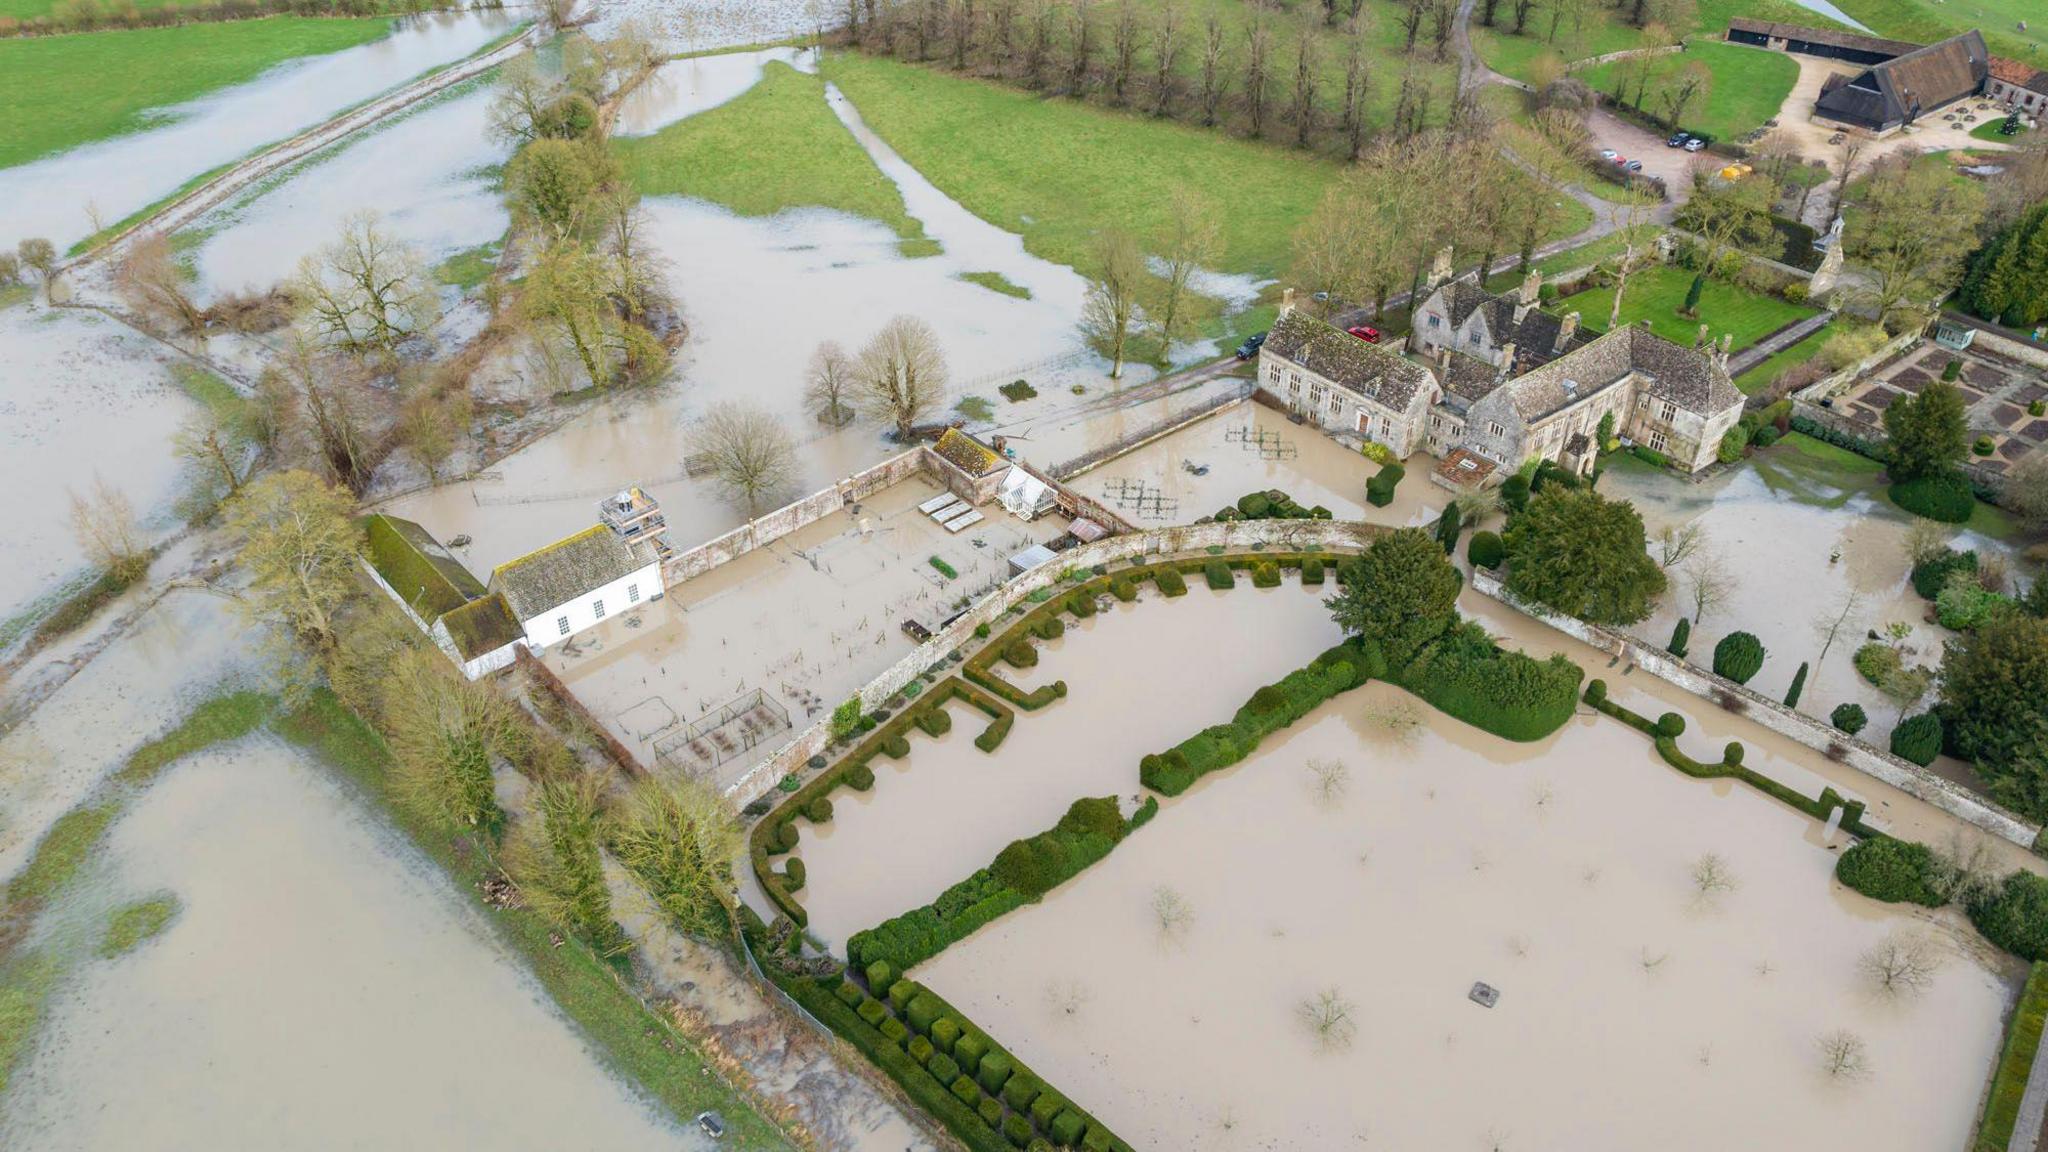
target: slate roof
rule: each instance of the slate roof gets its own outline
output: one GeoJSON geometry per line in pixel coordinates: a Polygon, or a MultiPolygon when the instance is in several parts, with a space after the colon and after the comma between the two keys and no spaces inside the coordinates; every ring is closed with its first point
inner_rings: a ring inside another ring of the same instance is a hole
{"type": "Polygon", "coordinates": [[[1440,372],[1444,390],[1441,405],[1461,415],[1468,411],[1471,404],[1492,393],[1502,383],[1500,369],[1482,359],[1452,350],[1440,372]]]}
{"type": "Polygon", "coordinates": [[[1844,83],[1831,78],[1816,104],[1816,111],[1831,118],[1877,127],[1900,122],[1911,116],[1924,114],[1981,91],[1989,71],[1989,55],[1980,33],[1973,30],[1875,65],[1844,83]]]}
{"type": "Polygon", "coordinates": [[[465,662],[497,650],[524,636],[522,627],[511,611],[503,594],[493,593],[444,614],[439,620],[465,662]]]}
{"type": "Polygon", "coordinates": [[[491,576],[490,588],[501,593],[519,621],[532,619],[658,561],[653,543],[644,539],[629,542],[602,525],[597,525],[498,567],[491,576]]]}
{"type": "Polygon", "coordinates": [[[1676,404],[1682,410],[1706,416],[1743,404],[1743,397],[1723,369],[1716,367],[1707,352],[1680,346],[1640,326],[1627,326],[1598,337],[1582,347],[1509,383],[1511,400],[1525,421],[1531,424],[1621,380],[1634,371],[1644,394],[1676,404]]]}
{"type": "Polygon", "coordinates": [[[2013,86],[2048,95],[2048,72],[2029,64],[1998,56],[1991,56],[1989,62],[1989,72],[1990,76],[2013,86]]]}
{"type": "Polygon", "coordinates": [[[1356,394],[1396,411],[1405,410],[1418,393],[1430,385],[1434,378],[1428,370],[1383,347],[1370,344],[1297,309],[1280,318],[1271,329],[1262,350],[1299,365],[1356,394]]]}
{"type": "Polygon", "coordinates": [[[1557,356],[1583,346],[1593,338],[1582,327],[1575,332],[1563,350],[1557,349],[1558,336],[1562,330],[1562,319],[1539,308],[1530,308],[1518,324],[1514,318],[1519,299],[1511,293],[1492,298],[1487,305],[1487,323],[1497,346],[1511,341],[1516,345],[1517,365],[1523,370],[1546,363],[1557,356]]]}
{"type": "Polygon", "coordinates": [[[1460,278],[1443,285],[1442,290],[1445,294],[1449,312],[1448,325],[1454,329],[1460,326],[1473,312],[1497,299],[1472,280],[1460,278]]]}
{"type": "Polygon", "coordinates": [[[1896,56],[1901,56],[1923,47],[1917,43],[1867,36],[1841,30],[1822,29],[1806,26],[1736,17],[1729,20],[1729,30],[1780,39],[1801,41],[1833,47],[1896,56]]]}

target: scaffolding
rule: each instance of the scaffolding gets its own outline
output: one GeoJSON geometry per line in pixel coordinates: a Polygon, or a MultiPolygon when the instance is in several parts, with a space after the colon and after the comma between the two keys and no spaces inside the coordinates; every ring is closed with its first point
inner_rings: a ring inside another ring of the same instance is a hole
{"type": "Polygon", "coordinates": [[[683,729],[654,743],[656,761],[670,770],[694,778],[706,778],[720,766],[792,727],[787,710],[763,690],[757,688],[741,695],[686,725],[683,729]]]}
{"type": "Polygon", "coordinates": [[[1226,430],[1225,442],[1239,444],[1244,451],[1256,453],[1265,460],[1292,459],[1298,457],[1299,449],[1291,440],[1283,438],[1277,430],[1246,426],[1226,430]]]}

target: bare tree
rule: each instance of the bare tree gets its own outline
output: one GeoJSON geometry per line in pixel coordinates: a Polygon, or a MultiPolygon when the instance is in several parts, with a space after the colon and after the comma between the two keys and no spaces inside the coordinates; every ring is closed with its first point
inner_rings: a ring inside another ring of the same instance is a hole
{"type": "Polygon", "coordinates": [[[1197,191],[1177,185],[1170,194],[1169,221],[1158,247],[1164,266],[1163,282],[1152,318],[1163,344],[1186,336],[1193,326],[1188,305],[1193,294],[1189,285],[1194,276],[1217,258],[1220,230],[1214,206],[1197,191]]]}
{"type": "Polygon", "coordinates": [[[281,623],[289,633],[324,651],[333,648],[336,613],[360,594],[356,564],[361,534],[354,521],[353,499],[305,471],[293,470],[270,474],[248,485],[227,510],[228,529],[241,542],[236,562],[251,578],[243,603],[259,621],[281,623]]]}
{"type": "Polygon", "coordinates": [[[218,478],[230,498],[239,492],[243,479],[241,472],[239,439],[234,428],[211,409],[206,409],[183,423],[174,438],[174,448],[179,456],[201,469],[205,475],[218,478]]]}
{"type": "Polygon", "coordinates": [[[1117,229],[1109,229],[1098,234],[1095,250],[1096,274],[1090,284],[1084,302],[1080,325],[1083,335],[1096,350],[1111,359],[1111,379],[1121,378],[1128,343],[1138,309],[1138,296],[1146,274],[1142,254],[1129,234],[1117,229]]]}
{"type": "Polygon", "coordinates": [[[1694,609],[1693,624],[1695,628],[1701,625],[1707,612],[1724,604],[1735,586],[1735,582],[1722,560],[1712,553],[1702,553],[1692,558],[1685,566],[1692,605],[1694,609]]]}
{"type": "Polygon", "coordinates": [[[1940,948],[1931,938],[1920,932],[1895,930],[1862,954],[1858,962],[1859,969],[1881,995],[1894,999],[1905,999],[1920,993],[1932,984],[1942,962],[1940,948]]]}
{"type": "Polygon", "coordinates": [[[1153,116],[1165,116],[1172,109],[1175,85],[1175,71],[1181,47],[1181,19],[1178,7],[1172,0],[1168,0],[1162,7],[1153,30],[1154,73],[1153,116]]]}
{"type": "Polygon", "coordinates": [[[1135,66],[1140,31],[1137,10],[1132,0],[1119,0],[1116,19],[1112,29],[1110,85],[1111,102],[1119,107],[1127,104],[1129,87],[1135,66]]]}
{"type": "Polygon", "coordinates": [[[1950,903],[1965,905],[1993,891],[2001,883],[2002,873],[1998,854],[1983,834],[1956,829],[1951,831],[1945,843],[1933,849],[1936,866],[1933,882],[1934,889],[1950,903]]]}
{"type": "Polygon", "coordinates": [[[1859,1035],[1845,1029],[1837,1029],[1824,1034],[1816,1040],[1822,1069],[1832,1080],[1851,1081],[1862,1079],[1870,1072],[1867,1045],[1859,1035]]]}
{"type": "Polygon", "coordinates": [[[145,312],[160,315],[168,319],[180,330],[204,336],[206,325],[205,312],[186,290],[184,272],[176,264],[168,239],[159,232],[151,231],[132,238],[121,258],[116,274],[122,288],[139,300],[145,312]]]}
{"type": "Polygon", "coordinates": [[[1659,567],[1669,569],[1682,564],[1698,549],[1706,543],[1708,535],[1704,517],[1679,525],[1667,525],[1661,529],[1656,540],[1659,567]]]}
{"type": "Polygon", "coordinates": [[[1051,62],[1053,33],[1058,17],[1058,12],[1051,0],[1030,0],[1032,5],[1030,17],[1030,34],[1024,49],[1024,68],[1028,86],[1035,90],[1044,88],[1046,70],[1051,62]]]}
{"type": "Polygon", "coordinates": [[[1667,130],[1676,131],[1686,112],[1697,101],[1704,101],[1713,86],[1713,73],[1698,61],[1685,63],[1667,77],[1659,93],[1659,100],[1665,111],[1667,130]]]}
{"type": "Polygon", "coordinates": [[[487,132],[494,140],[516,146],[537,138],[545,132],[551,108],[559,98],[562,92],[560,81],[542,68],[532,52],[525,52],[500,66],[487,113],[487,132]]]}
{"type": "Polygon", "coordinates": [[[1349,785],[1350,767],[1341,760],[1313,758],[1307,764],[1310,777],[1311,790],[1317,803],[1324,808],[1333,809],[1340,805],[1349,785]]]}
{"type": "Polygon", "coordinates": [[[1726,860],[1715,853],[1709,852],[1703,854],[1695,860],[1691,868],[1691,877],[1696,896],[1702,899],[1709,899],[1738,890],[1740,884],[1726,860]]]}
{"type": "Polygon", "coordinates": [[[1297,129],[1297,147],[1309,148],[1316,126],[1318,84],[1321,66],[1317,49],[1318,40],[1312,19],[1305,18],[1298,29],[1297,52],[1292,107],[1292,113],[1297,129]]]}
{"type": "Polygon", "coordinates": [[[1183,939],[1192,926],[1195,918],[1193,908],[1180,893],[1169,887],[1162,886],[1155,889],[1152,897],[1151,910],[1160,935],[1167,940],[1177,942],[1183,939]]]}
{"type": "Polygon", "coordinates": [[[1225,35],[1220,19],[1212,13],[1205,23],[1201,60],[1200,101],[1203,126],[1212,128],[1218,121],[1221,102],[1227,81],[1223,74],[1225,58],[1225,35]]]}
{"type": "Polygon", "coordinates": [[[1367,65],[1366,45],[1362,25],[1355,21],[1352,29],[1346,40],[1345,70],[1340,125],[1346,146],[1347,159],[1355,163],[1362,154],[1366,135],[1366,111],[1369,96],[1370,76],[1367,65]]]}
{"type": "Polygon", "coordinates": [[[1448,61],[1450,46],[1454,38],[1460,5],[1458,0],[1430,0],[1429,11],[1434,58],[1439,64],[1448,61]]]}
{"type": "Polygon", "coordinates": [[[347,217],[338,240],[301,261],[295,292],[308,309],[316,332],[328,341],[352,353],[378,351],[392,359],[403,341],[432,327],[440,318],[435,294],[416,252],[383,230],[376,213],[365,211],[347,217]]]}
{"type": "Polygon", "coordinates": [[[452,455],[471,415],[470,397],[464,385],[456,384],[444,392],[426,380],[409,388],[400,408],[397,430],[406,447],[432,480],[438,481],[442,467],[452,455]]]}
{"type": "Polygon", "coordinates": [[[893,422],[898,440],[907,443],[916,420],[941,401],[947,378],[947,366],[936,333],[923,320],[901,314],[888,322],[863,348],[854,365],[853,402],[856,409],[872,419],[893,422]]]}
{"type": "Polygon", "coordinates": [[[1263,136],[1271,79],[1271,27],[1261,8],[1252,8],[1246,27],[1246,51],[1243,80],[1245,106],[1250,134],[1255,138],[1263,136]]]}
{"type": "Polygon", "coordinates": [[[70,517],[73,534],[86,558],[103,571],[135,576],[147,562],[147,550],[140,541],[133,506],[124,494],[95,472],[92,484],[84,495],[67,490],[70,517]]]}
{"type": "Polygon", "coordinates": [[[1843,629],[1860,607],[1862,599],[1861,592],[1850,590],[1844,593],[1835,607],[1820,614],[1812,623],[1814,634],[1822,640],[1823,646],[1815,664],[1823,663],[1829,651],[1843,629]]]}
{"type": "Polygon", "coordinates": [[[1945,170],[1910,163],[1903,159],[1881,163],[1854,196],[1858,210],[1842,238],[1846,255],[1865,271],[1868,288],[1860,293],[1880,319],[1906,309],[1923,310],[1961,281],[1966,258],[1978,243],[1978,225],[1985,213],[1985,194],[1975,182],[1953,180],[1945,170]]]}
{"type": "Polygon", "coordinates": [[[1383,705],[1369,708],[1365,714],[1367,724],[1396,742],[1411,743],[1419,736],[1424,726],[1424,719],[1414,706],[1402,700],[1396,700],[1383,705]]]}
{"type": "Polygon", "coordinates": [[[1311,1033],[1319,1049],[1328,1052],[1342,1050],[1350,1046],[1356,1034],[1355,1006],[1334,986],[1298,1002],[1296,1016],[1311,1033]]]}
{"type": "Polygon", "coordinates": [[[58,255],[54,246],[49,240],[42,238],[25,238],[18,242],[16,250],[19,265],[33,270],[42,282],[46,299],[54,299],[53,295],[58,255]]]}
{"type": "Polygon", "coordinates": [[[1622,307],[1628,279],[1645,247],[1652,242],[1658,230],[1652,226],[1652,205],[1646,196],[1631,196],[1627,201],[1610,209],[1610,218],[1625,247],[1616,273],[1614,298],[1611,305],[1607,328],[1611,331],[1619,327],[1622,307]]]}
{"type": "Polygon", "coordinates": [[[855,413],[848,399],[855,381],[855,366],[853,360],[837,342],[828,340],[819,343],[808,366],[804,401],[806,408],[818,421],[841,428],[855,417],[855,413]]]}
{"type": "Polygon", "coordinates": [[[1092,22],[1090,18],[1093,0],[1070,0],[1069,15],[1069,55],[1067,89],[1070,94],[1079,95],[1085,92],[1094,49],[1092,22]]]}
{"type": "Polygon", "coordinates": [[[715,404],[693,424],[686,439],[691,456],[705,461],[730,500],[743,506],[750,516],[759,511],[765,502],[785,494],[797,475],[796,444],[777,417],[766,410],[731,400],[715,404]]]}
{"type": "Polygon", "coordinates": [[[302,428],[311,442],[311,447],[331,479],[358,495],[367,489],[380,457],[370,431],[362,370],[353,362],[321,357],[308,341],[295,337],[266,371],[259,387],[280,429],[302,428]]]}

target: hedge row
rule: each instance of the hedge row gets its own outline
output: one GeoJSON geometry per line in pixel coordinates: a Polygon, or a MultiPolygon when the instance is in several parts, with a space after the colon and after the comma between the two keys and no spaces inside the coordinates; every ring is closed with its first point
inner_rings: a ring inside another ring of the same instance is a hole
{"type": "Polygon", "coordinates": [[[1824,820],[1838,807],[1844,810],[1840,826],[1861,839],[1881,835],[1862,821],[1864,801],[1847,801],[1831,787],[1825,787],[1816,800],[1742,765],[1743,747],[1739,742],[1729,742],[1719,763],[1698,762],[1681,751],[1676,740],[1685,728],[1683,717],[1670,712],[1654,722],[1608,699],[1605,680],[1595,679],[1587,684],[1583,699],[1596,710],[1625,723],[1650,737],[1662,759],[1685,774],[1701,779],[1735,778],[1811,817],[1824,820]]]}
{"type": "Polygon", "coordinates": [[[1559,653],[1541,662],[1523,652],[1500,649],[1477,622],[1460,620],[1422,650],[1406,667],[1390,671],[1386,677],[1449,716],[1498,736],[1523,743],[1543,739],[1561,728],[1572,717],[1583,669],[1559,653]]]}
{"type": "Polygon", "coordinates": [[[1034,901],[1109,853],[1136,824],[1121,817],[1114,797],[1075,800],[1053,829],[1007,845],[991,864],[945,890],[935,901],[853,934],[845,943],[849,961],[862,969],[881,963],[900,973],[923,963],[1003,914],[1034,901]]]}
{"type": "Polygon", "coordinates": [[[1926,845],[1885,836],[1872,836],[1853,845],[1838,858],[1834,874],[1844,885],[1874,899],[1890,903],[1911,903],[1927,907],[1939,907],[1946,903],[1936,885],[1938,866],[1932,852],[1926,845]]]}
{"type": "Polygon", "coordinates": [[[2006,1037],[1980,1120],[1974,1152],[2006,1152],[2017,1120],[2020,1104],[2037,1055],[2048,1014],[2048,964],[2034,964],[2007,1027],[2006,1037]]]}
{"type": "Polygon", "coordinates": [[[1227,506],[1216,513],[1212,519],[1221,522],[1244,520],[1290,519],[1307,519],[1328,520],[1333,518],[1333,512],[1320,505],[1304,509],[1287,493],[1279,488],[1246,494],[1231,506],[1227,506]]]}
{"type": "Polygon", "coordinates": [[[783,873],[774,868],[769,858],[793,849],[799,837],[793,820],[800,815],[817,821],[830,818],[830,793],[842,786],[865,792],[875,783],[870,761],[882,752],[897,757],[908,752],[907,735],[912,728],[943,732],[952,724],[943,706],[955,697],[961,698],[992,718],[988,727],[976,740],[976,746],[990,752],[1014,722],[1014,713],[983,690],[956,677],[948,677],[917,697],[916,702],[879,725],[836,763],[790,795],[754,825],[748,840],[752,868],[769,899],[798,926],[807,925],[807,912],[794,897],[783,873]]]}
{"type": "Polygon", "coordinates": [[[1243,760],[1268,734],[1288,726],[1333,696],[1370,679],[1374,668],[1384,670],[1384,660],[1347,642],[1326,652],[1309,665],[1257,690],[1228,723],[1209,727],[1163,753],[1144,756],[1140,764],[1140,781],[1147,787],[1169,796],[1179,795],[1204,775],[1243,760]]]}

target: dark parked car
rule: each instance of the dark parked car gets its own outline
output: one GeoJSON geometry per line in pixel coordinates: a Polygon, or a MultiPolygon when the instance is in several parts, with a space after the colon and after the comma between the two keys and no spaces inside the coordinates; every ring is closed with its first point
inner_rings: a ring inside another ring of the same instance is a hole
{"type": "Polygon", "coordinates": [[[1249,337],[1236,348],[1236,360],[1245,361],[1255,357],[1266,339],[1267,333],[1262,332],[1249,337]]]}
{"type": "Polygon", "coordinates": [[[1666,146],[1673,148],[1683,147],[1691,138],[1690,133],[1680,131],[1672,134],[1666,141],[1666,146]]]}
{"type": "Polygon", "coordinates": [[[713,1139],[722,1139],[726,1132],[726,1125],[722,1118],[716,1111],[703,1111],[696,1116],[696,1122],[701,1130],[713,1139]]]}
{"type": "Polygon", "coordinates": [[[1370,344],[1379,344],[1382,338],[1381,333],[1375,328],[1368,326],[1355,326],[1347,329],[1347,333],[1370,344]]]}

